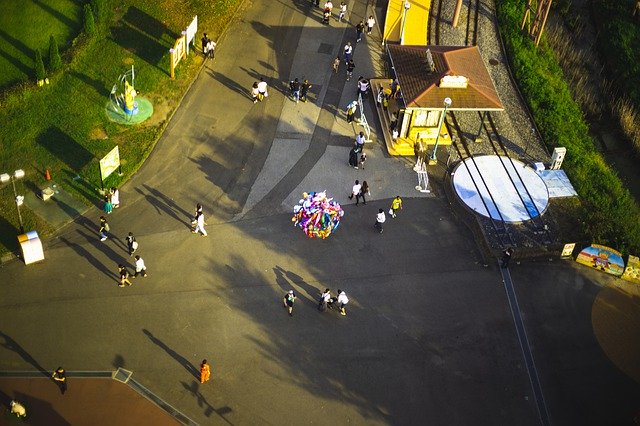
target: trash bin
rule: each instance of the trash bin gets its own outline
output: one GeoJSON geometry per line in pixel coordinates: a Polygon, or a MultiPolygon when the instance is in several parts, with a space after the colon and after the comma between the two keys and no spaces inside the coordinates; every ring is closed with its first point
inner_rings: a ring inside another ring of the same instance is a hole
{"type": "Polygon", "coordinates": [[[42,244],[36,231],[30,231],[24,234],[18,235],[18,241],[20,245],[21,250],[23,259],[26,265],[36,262],[44,260],[44,256],[42,244]]]}

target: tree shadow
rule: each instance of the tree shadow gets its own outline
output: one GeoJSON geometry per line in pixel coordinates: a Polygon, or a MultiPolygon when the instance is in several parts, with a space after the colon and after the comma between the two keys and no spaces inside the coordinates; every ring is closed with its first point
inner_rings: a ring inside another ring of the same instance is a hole
{"type": "Polygon", "coordinates": [[[225,418],[225,415],[234,411],[229,407],[227,406],[216,409],[206,400],[202,394],[199,389],[201,385],[196,381],[192,381],[191,385],[181,381],[183,388],[197,398],[197,402],[199,407],[205,407],[204,415],[208,418],[214,413],[215,413],[224,421],[228,424],[233,424],[225,418]]]}
{"type": "Polygon", "coordinates": [[[89,77],[88,75],[76,71],[72,71],[67,74],[78,79],[89,86],[90,86],[99,94],[101,98],[108,98],[110,94],[110,90],[106,87],[103,81],[89,77]]]}
{"type": "Polygon", "coordinates": [[[63,162],[73,170],[78,171],[82,169],[87,164],[94,159],[94,155],[74,139],[57,127],[50,126],[36,137],[36,142],[47,150],[53,155],[63,162]]]}
{"type": "MultiPolygon", "coordinates": [[[[37,5],[42,9],[48,13],[53,17],[65,25],[70,29],[78,29],[82,26],[80,24],[81,20],[79,19],[75,21],[60,12],[42,1],[38,0],[33,0],[33,3],[37,5]]],[[[76,13],[80,14],[80,7],[76,13]]]]}
{"type": "Polygon", "coordinates": [[[130,52],[135,54],[148,63],[167,73],[167,69],[159,67],[160,62],[173,46],[178,35],[169,29],[161,22],[135,6],[131,6],[116,26],[111,27],[111,36],[114,41],[122,47],[130,52]]]}
{"type": "MultiPolygon", "coordinates": [[[[27,65],[26,65],[21,61],[19,59],[12,56],[0,49],[0,55],[9,62],[22,73],[28,77],[35,77],[35,70],[27,65]]],[[[16,79],[7,81],[2,85],[0,87],[10,87],[17,83],[21,79],[16,79]]]]}
{"type": "MultiPolygon", "coordinates": [[[[6,32],[2,29],[0,29],[0,37],[6,40],[10,45],[24,54],[28,58],[34,58],[35,50],[24,44],[21,40],[17,39],[6,32]]],[[[31,70],[30,64],[22,64],[31,70]]]]}
{"type": "Polygon", "coordinates": [[[48,377],[50,376],[49,372],[42,367],[24,348],[19,345],[16,341],[6,334],[0,331],[0,336],[4,341],[0,346],[4,348],[14,352],[20,356],[23,360],[31,365],[40,372],[41,372],[43,376],[48,377]]]}
{"type": "Polygon", "coordinates": [[[19,246],[17,238],[18,232],[19,234],[19,229],[9,222],[0,214],[0,244],[1,244],[12,252],[16,254],[19,250],[19,246]]]}
{"type": "Polygon", "coordinates": [[[142,329],[143,333],[156,345],[166,352],[169,355],[191,374],[195,378],[199,379],[199,371],[194,365],[181,355],[168,346],[162,341],[154,336],[150,331],[146,329],[142,329]]]}

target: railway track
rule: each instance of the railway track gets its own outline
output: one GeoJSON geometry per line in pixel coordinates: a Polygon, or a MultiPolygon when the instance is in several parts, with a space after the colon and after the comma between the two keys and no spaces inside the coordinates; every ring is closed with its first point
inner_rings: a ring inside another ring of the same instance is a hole
{"type": "MultiPolygon", "coordinates": [[[[461,14],[466,11],[466,19],[464,19],[466,27],[465,38],[465,46],[473,46],[477,45],[478,37],[479,21],[481,4],[481,0],[468,0],[462,7],[461,14]]],[[[443,25],[450,25],[451,21],[447,18],[445,21],[444,17],[443,6],[444,0],[439,0],[432,2],[428,27],[427,31],[428,35],[427,39],[429,45],[440,45],[440,30],[443,25]]],[[[459,19],[458,26],[461,23],[459,19]]]]}

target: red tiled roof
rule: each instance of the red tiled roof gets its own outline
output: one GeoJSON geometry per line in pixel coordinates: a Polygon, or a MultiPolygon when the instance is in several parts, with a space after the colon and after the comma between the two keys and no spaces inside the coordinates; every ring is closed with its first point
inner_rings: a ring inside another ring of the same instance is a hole
{"type": "Polygon", "coordinates": [[[393,44],[388,44],[388,49],[402,93],[406,107],[412,108],[443,109],[443,101],[447,96],[453,100],[451,109],[492,110],[502,110],[503,108],[496,90],[483,61],[477,46],[412,46],[393,44]],[[440,87],[441,77],[448,76],[465,76],[468,80],[467,88],[448,88],[440,87]],[[431,71],[427,63],[427,48],[431,52],[435,70],[431,71]]]}

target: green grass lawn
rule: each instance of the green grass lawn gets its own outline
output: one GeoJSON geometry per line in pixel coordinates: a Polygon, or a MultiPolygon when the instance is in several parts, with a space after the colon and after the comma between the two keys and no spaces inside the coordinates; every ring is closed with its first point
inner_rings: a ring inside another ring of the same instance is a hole
{"type": "Polygon", "coordinates": [[[39,48],[43,53],[48,50],[49,38],[52,34],[58,42],[61,51],[68,47],[82,28],[82,6],[79,1],[69,0],[51,0],[45,1],[23,0],[19,1],[9,0],[0,0],[0,66],[0,90],[33,77],[34,73],[33,69],[34,51],[39,48]]]}
{"type": "MultiPolygon", "coordinates": [[[[21,21],[20,25],[0,26],[5,31],[15,30],[16,34],[7,34],[3,41],[31,37],[29,45],[44,43],[44,50],[48,45],[49,34],[19,32],[25,27],[59,28],[62,34],[61,22],[69,23],[76,33],[65,33],[67,38],[74,38],[78,44],[72,49],[72,58],[65,65],[64,71],[52,77],[50,85],[39,88],[34,85],[5,94],[0,111],[0,172],[9,172],[21,168],[27,172],[26,182],[18,185],[38,186],[44,183],[44,170],[48,168],[56,182],[89,205],[97,202],[100,183],[98,160],[115,146],[119,146],[124,175],[120,177],[113,173],[104,184],[108,186],[118,185],[136,170],[148,155],[165,127],[169,113],[176,108],[178,101],[199,69],[202,59],[193,53],[179,64],[175,81],[169,78],[168,52],[178,34],[198,15],[200,32],[204,29],[211,35],[219,34],[242,1],[236,0],[175,2],[156,0],[107,0],[110,13],[108,27],[103,29],[102,34],[92,39],[76,38],[82,25],[77,12],[81,6],[79,1],[48,1],[44,14],[19,11],[12,17],[5,8],[3,19],[13,23],[21,21]],[[149,121],[138,126],[119,125],[108,120],[104,111],[111,89],[119,75],[130,69],[133,63],[136,70],[136,89],[153,102],[156,112],[149,121]],[[66,12],[51,9],[58,3],[67,7],[66,12]]],[[[15,237],[18,221],[11,187],[0,188],[0,253],[16,249],[15,237]]],[[[53,231],[25,207],[23,217],[27,229],[37,229],[45,235],[53,231]]],[[[15,51],[15,45],[0,44],[1,57],[15,51]]],[[[46,3],[39,1],[28,1],[29,7],[46,3]]],[[[14,2],[3,0],[1,4],[14,2]]]]}

